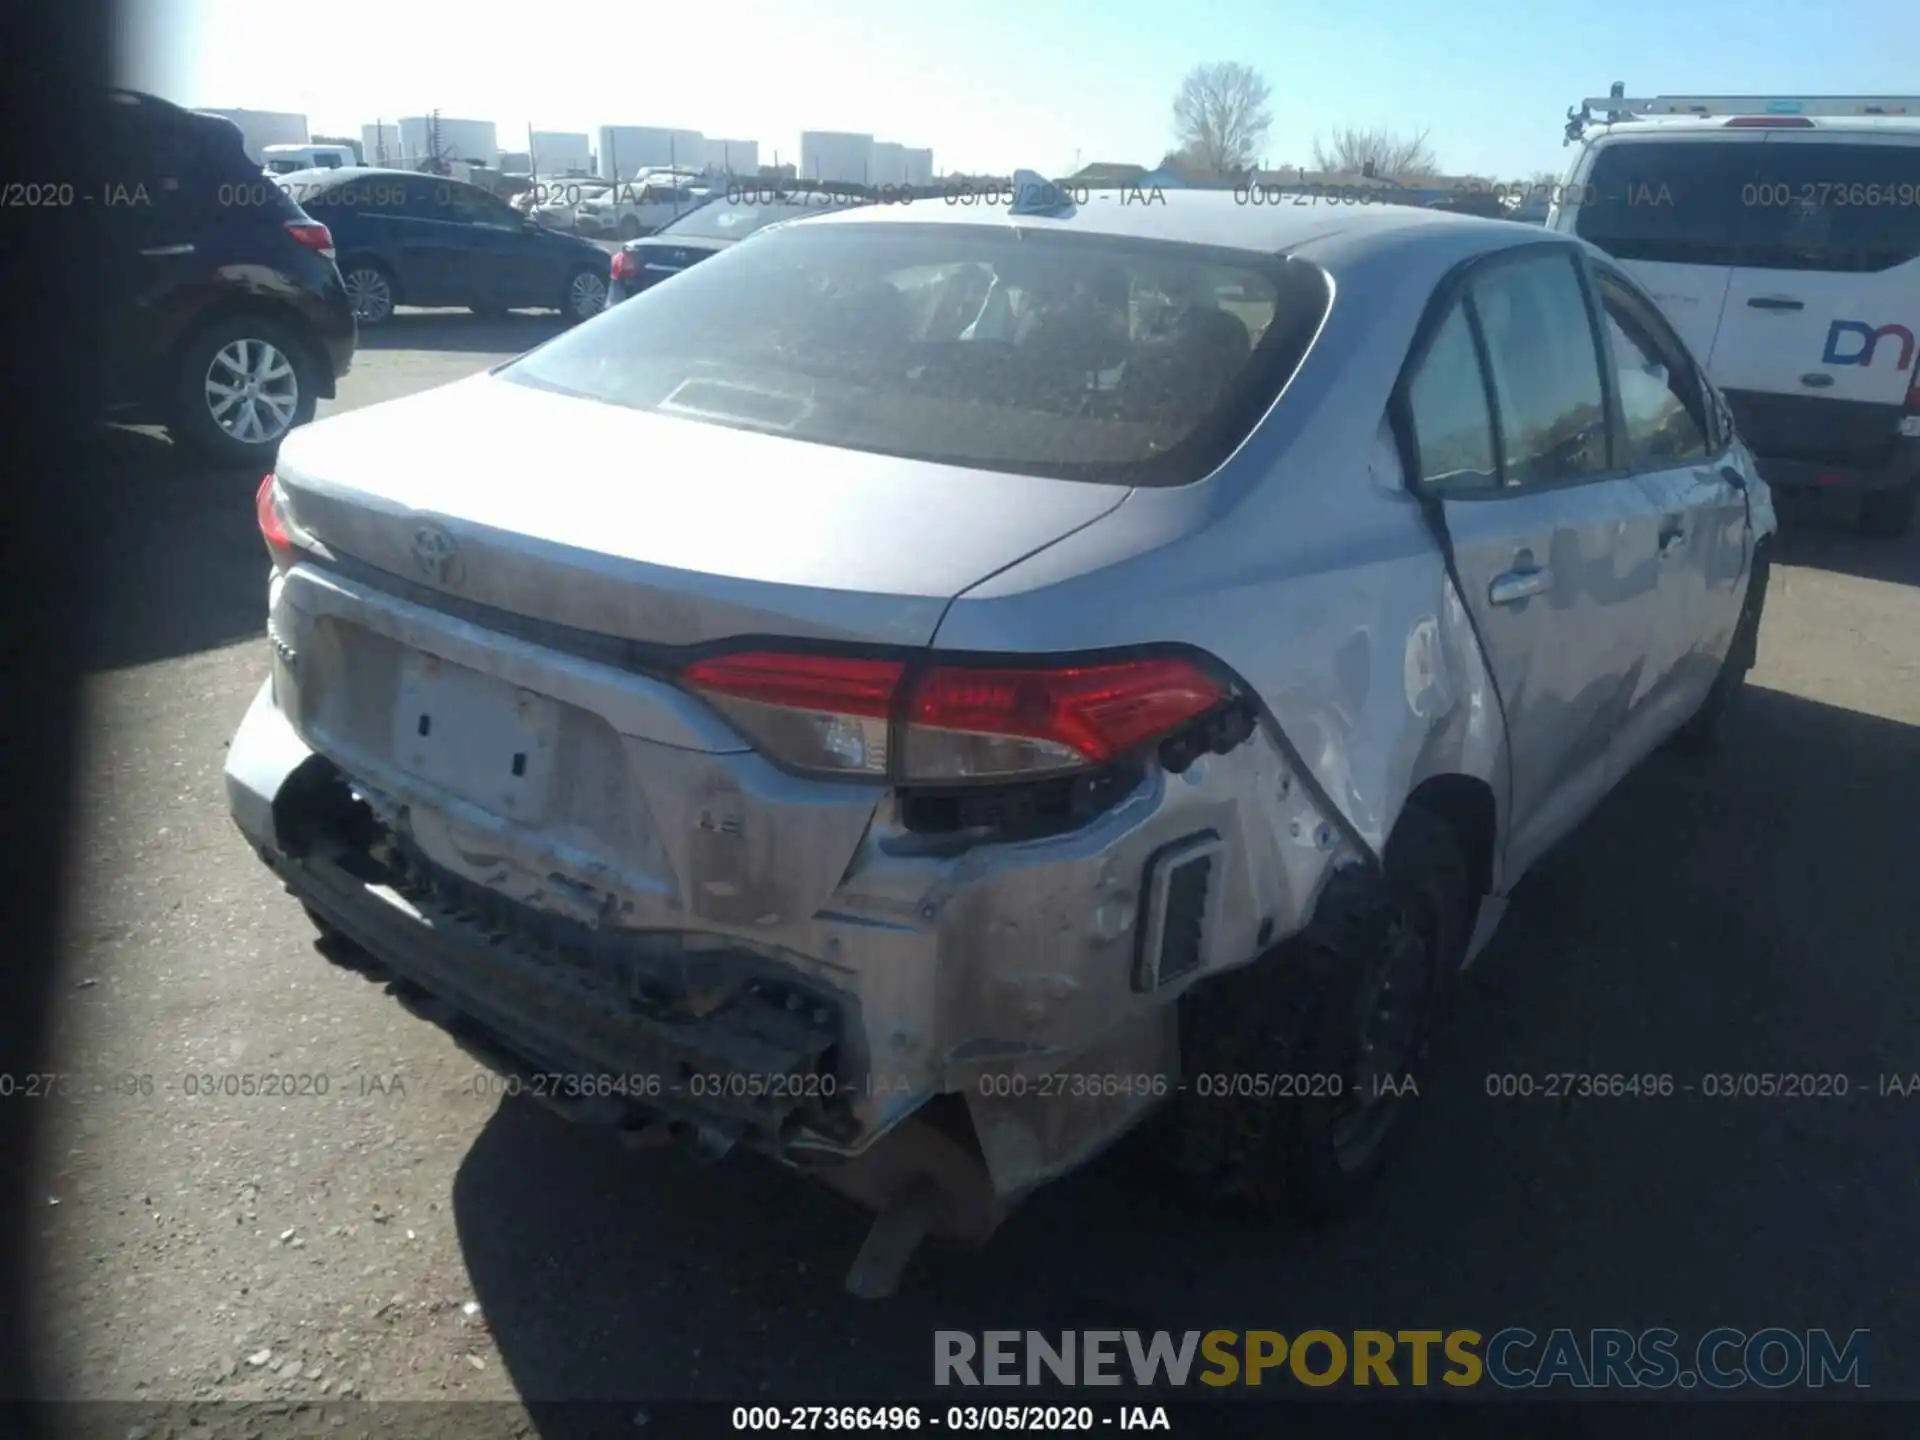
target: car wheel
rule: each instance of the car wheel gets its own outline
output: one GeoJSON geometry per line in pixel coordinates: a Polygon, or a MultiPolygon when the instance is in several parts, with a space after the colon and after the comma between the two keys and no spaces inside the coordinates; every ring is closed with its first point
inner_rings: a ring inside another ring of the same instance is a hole
{"type": "Polygon", "coordinates": [[[635,216],[629,215],[621,218],[618,225],[618,235],[624,241],[630,241],[641,237],[642,227],[635,216]]]}
{"type": "Polygon", "coordinates": [[[1757,658],[1757,639],[1763,615],[1766,590],[1770,572],[1770,554],[1767,545],[1757,548],[1746,596],[1727,655],[1698,711],[1674,733],[1668,745],[1679,754],[1702,757],[1720,749],[1745,686],[1746,674],[1757,658]]]}
{"type": "Polygon", "coordinates": [[[606,308],[608,284],[607,276],[594,269],[583,268],[571,276],[560,308],[569,322],[578,323],[600,313],[606,308]]]}
{"type": "Polygon", "coordinates": [[[343,274],[343,279],[356,321],[363,326],[377,326],[391,318],[395,304],[395,293],[392,278],[384,268],[370,262],[353,263],[343,274]]]}
{"type": "Polygon", "coordinates": [[[1858,521],[1859,534],[1873,538],[1889,539],[1903,537],[1911,527],[1915,506],[1916,493],[1920,493],[1920,483],[1902,488],[1868,492],[1863,495],[1858,521]]]}
{"type": "Polygon", "coordinates": [[[1474,901],[1466,860],[1454,828],[1425,809],[1408,806],[1387,849],[1381,877],[1354,866],[1332,878],[1307,929],[1250,965],[1196,987],[1179,1003],[1184,1082],[1170,1114],[1163,1157],[1201,1194],[1245,1205],[1263,1214],[1328,1218],[1352,1210],[1382,1172],[1407,1129],[1439,1001],[1465,953],[1474,901]],[[1273,1093],[1279,1076],[1287,1093],[1273,1093]]]}
{"type": "Polygon", "coordinates": [[[319,375],[307,345],[285,325],[265,317],[241,313],[212,323],[191,335],[179,350],[168,428],[173,438],[220,464],[253,465],[270,464],[287,432],[314,418],[319,375]]]}

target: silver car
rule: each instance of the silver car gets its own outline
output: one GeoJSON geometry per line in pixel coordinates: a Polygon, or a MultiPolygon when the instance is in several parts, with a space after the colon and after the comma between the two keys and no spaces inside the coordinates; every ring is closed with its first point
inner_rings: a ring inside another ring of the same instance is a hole
{"type": "Polygon", "coordinates": [[[1209,1194],[1320,1215],[1350,1205],[1404,1134],[1439,993],[1488,939],[1516,880],[1655,747],[1710,748],[1754,660],[1774,512],[1719,396],[1639,286],[1579,239],[1430,210],[1243,207],[1227,192],[1173,191],[1154,204],[863,207],[768,231],[489,374],[296,431],[258,497],[269,552],[272,672],[230,747],[231,812],[252,845],[317,919],[427,997],[419,1008],[569,1113],[656,1140],[763,1152],[879,1212],[849,1286],[884,1294],[923,1233],[981,1242],[1018,1199],[1132,1131],[1209,1194]]]}

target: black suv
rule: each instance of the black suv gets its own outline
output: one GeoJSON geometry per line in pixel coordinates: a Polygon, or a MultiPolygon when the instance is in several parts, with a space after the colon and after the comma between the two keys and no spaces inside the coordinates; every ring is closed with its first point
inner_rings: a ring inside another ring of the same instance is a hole
{"type": "Polygon", "coordinates": [[[312,418],[318,400],[335,395],[335,381],[350,368],[357,330],[328,232],[269,180],[246,154],[239,128],[224,118],[191,112],[150,95],[117,89],[109,94],[109,150],[97,200],[106,243],[106,396],[113,418],[165,425],[174,439],[223,464],[270,464],[285,433],[312,418]]]}
{"type": "Polygon", "coordinates": [[[480,187],[432,174],[373,168],[304,170],[275,178],[278,185],[299,205],[330,228],[356,316],[363,325],[374,326],[389,319],[396,304],[430,307],[463,306],[485,316],[526,308],[559,309],[569,321],[581,321],[605,309],[609,254],[593,242],[547,228],[480,187]]]}

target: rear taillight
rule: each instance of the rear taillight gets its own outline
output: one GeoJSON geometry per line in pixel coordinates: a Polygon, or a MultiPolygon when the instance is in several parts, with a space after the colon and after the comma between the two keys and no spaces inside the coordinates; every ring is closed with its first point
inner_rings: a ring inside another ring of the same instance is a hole
{"type": "Polygon", "coordinates": [[[1223,702],[1228,690],[1201,667],[1185,658],[1149,658],[1110,663],[1017,666],[938,664],[911,672],[899,661],[749,651],[700,661],[684,671],[683,680],[727,715],[765,752],[787,767],[811,772],[919,783],[1031,779],[1105,765],[1141,745],[1162,738],[1223,702]]]}
{"type": "Polygon", "coordinates": [[[625,281],[635,277],[640,269],[637,258],[625,250],[614,252],[611,262],[611,279],[618,281],[625,281]]]}
{"type": "Polygon", "coordinates": [[[330,259],[336,258],[331,233],[325,225],[309,220],[290,220],[284,223],[288,234],[300,244],[330,259]]]}
{"type": "Polygon", "coordinates": [[[256,514],[258,525],[276,569],[285,570],[292,565],[296,557],[296,551],[284,510],[284,498],[279,489],[275,475],[270,472],[263,477],[256,495],[256,514]]]}

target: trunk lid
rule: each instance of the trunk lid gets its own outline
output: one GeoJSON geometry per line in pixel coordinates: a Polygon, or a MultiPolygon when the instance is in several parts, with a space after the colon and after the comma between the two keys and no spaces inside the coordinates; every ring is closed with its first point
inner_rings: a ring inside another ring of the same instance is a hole
{"type": "Polygon", "coordinates": [[[672,647],[757,634],[912,645],[927,644],[953,595],[1114,510],[1129,491],[1123,486],[990,472],[853,451],[556,394],[488,375],[328,419],[294,432],[283,445],[277,469],[295,521],[329,549],[420,588],[535,620],[672,647]]]}

